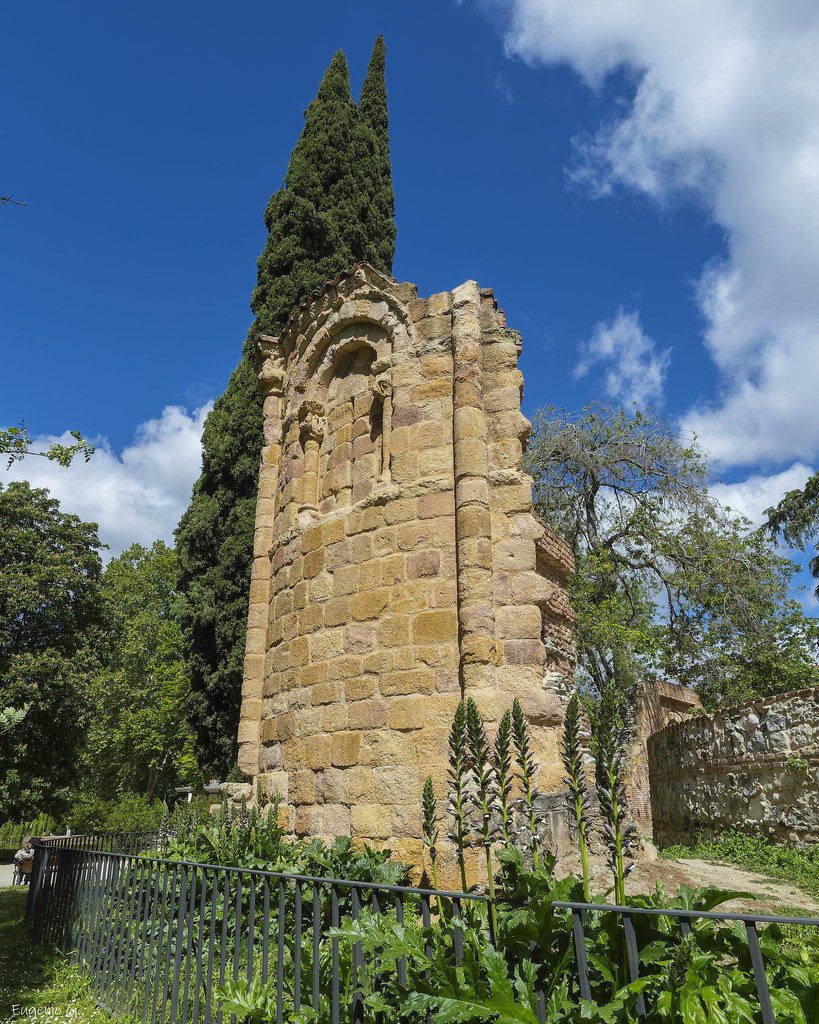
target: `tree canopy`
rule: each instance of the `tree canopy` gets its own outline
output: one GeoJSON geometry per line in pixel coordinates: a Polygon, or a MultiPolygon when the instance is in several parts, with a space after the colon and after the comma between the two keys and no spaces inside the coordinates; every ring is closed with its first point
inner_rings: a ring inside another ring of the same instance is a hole
{"type": "MultiPolygon", "coordinates": [[[[786,493],[777,506],[764,510],[767,520],[763,528],[772,538],[781,537],[789,546],[804,550],[807,542],[819,535],[819,472],[810,477],[802,490],[795,489],[786,493]]],[[[812,575],[819,580],[819,554],[811,559],[809,564],[812,575]]],[[[814,592],[819,599],[819,584],[814,592]]],[[[815,548],[819,552],[819,544],[815,548]]]]}
{"type": "Polygon", "coordinates": [[[77,751],[90,717],[88,686],[90,678],[100,671],[106,656],[110,622],[101,587],[102,569],[96,525],[60,511],[59,504],[43,489],[33,489],[25,482],[11,482],[5,489],[0,483],[0,710],[27,710],[4,737],[0,747],[0,816],[21,819],[59,810],[77,776],[77,751]]]}
{"type": "Polygon", "coordinates": [[[89,699],[94,711],[83,753],[83,790],[99,798],[109,798],[118,793],[136,793],[150,802],[156,793],[164,797],[171,787],[193,780],[196,766],[193,750],[193,738],[187,726],[186,716],[190,685],[186,672],[180,626],[174,617],[176,597],[177,553],[159,540],[148,550],[137,543],[109,563],[102,576],[102,591],[110,606],[113,619],[111,653],[106,667],[89,682],[89,699]]]}
{"type": "Polygon", "coordinates": [[[819,636],[816,622],[806,617],[789,591],[797,567],[779,554],[749,522],[721,507],[708,491],[709,475],[704,455],[694,442],[685,442],[669,424],[652,413],[592,405],[579,414],[548,408],[537,413],[527,457],[538,513],[572,545],[577,571],[570,581],[580,665],[591,688],[601,694],[613,683],[622,689],[640,677],[659,673],[697,687],[705,705],[713,707],[808,684],[815,676],[812,654],[819,636]]]}
{"type": "Polygon", "coordinates": [[[278,334],[300,301],[337,272],[364,258],[384,272],[390,273],[395,239],[385,83],[384,41],[378,37],[357,108],[350,94],[348,69],[343,53],[337,52],[325,74],[316,97],[305,112],[304,128],[291,156],[283,187],[273,194],[265,210],[266,243],[258,262],[257,282],[250,301],[255,317],[244,343],[242,358],[204,425],[202,474],[194,487],[192,500],[178,527],[180,617],[191,676],[191,720],[197,735],[197,750],[203,768],[224,775],[235,761],[260,453],[262,446],[262,410],[252,360],[258,334],[278,334]]]}

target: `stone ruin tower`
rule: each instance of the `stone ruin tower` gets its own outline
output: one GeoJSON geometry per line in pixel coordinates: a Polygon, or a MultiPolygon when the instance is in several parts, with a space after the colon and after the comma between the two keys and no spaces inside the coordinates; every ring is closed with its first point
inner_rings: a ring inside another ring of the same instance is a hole
{"type": "Polygon", "coordinates": [[[541,793],[562,790],[558,735],[574,665],[565,578],[572,568],[569,550],[532,511],[531,480],[520,467],[531,424],[521,415],[520,335],[508,328],[491,292],[472,281],[422,300],[415,289],[361,263],[327,283],[302,304],[278,338],[259,336],[257,370],[264,403],[264,426],[239,743],[239,766],[265,801],[279,793],[282,822],[295,836],[352,836],[422,864],[420,806],[423,783],[431,775],[442,810],[447,791],[448,732],[459,699],[474,697],[490,732],[517,695],[532,726],[541,793]]]}

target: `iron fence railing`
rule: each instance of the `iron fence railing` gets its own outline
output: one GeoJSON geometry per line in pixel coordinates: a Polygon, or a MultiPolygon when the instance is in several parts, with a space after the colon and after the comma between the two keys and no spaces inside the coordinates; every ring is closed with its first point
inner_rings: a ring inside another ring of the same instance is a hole
{"type": "MultiPolygon", "coordinates": [[[[759,924],[781,924],[819,927],[819,918],[720,913],[672,908],[649,908],[556,901],[552,906],[571,910],[573,943],[577,969],[579,991],[582,998],[590,999],[592,995],[586,951],[586,939],[584,923],[590,912],[614,913],[620,916],[625,943],[630,981],[636,981],[640,976],[640,956],[634,920],[643,916],[678,920],[683,937],[691,932],[691,921],[710,920],[727,923],[741,922],[745,930],[763,1024],[775,1024],[765,967],[757,930],[759,924]]],[[[637,997],[635,1007],[640,1018],[644,1018],[647,1011],[643,994],[637,997]]]]}
{"type": "MultiPolygon", "coordinates": [[[[482,895],[287,874],[163,859],[135,852],[113,852],[53,841],[37,845],[27,910],[34,943],[53,943],[84,970],[97,1003],[117,1015],[127,1010],[147,1024],[221,1024],[227,1017],[215,996],[215,988],[229,980],[275,984],[275,1019],[281,1024],[286,1010],[325,1004],[332,1022],[361,1019],[361,1001],[354,988],[361,971],[378,969],[366,962],[360,943],[353,944],[350,957],[342,957],[339,940],[325,933],[346,919],[357,920],[365,906],[377,913],[391,914],[401,925],[411,913],[427,928],[442,906],[457,925],[466,902],[486,903],[482,895]]],[[[406,964],[396,963],[399,979],[405,984],[406,964]]],[[[460,957],[455,926],[456,959],[460,957]]]]}
{"type": "MultiPolygon", "coordinates": [[[[53,943],[83,969],[97,1003],[114,1013],[132,1012],[145,1024],[221,1024],[228,1019],[216,996],[216,987],[230,981],[269,986],[277,1022],[307,1006],[322,1010],[333,1023],[362,1020],[361,996],[355,993],[363,971],[375,978],[384,967],[373,960],[367,964],[360,944],[343,945],[328,930],[360,916],[364,907],[402,923],[413,918],[427,928],[439,914],[451,923],[450,931],[456,964],[463,953],[459,924],[467,905],[486,905],[486,896],[170,860],[153,855],[165,845],[162,833],[51,838],[37,844],[27,907],[34,943],[53,943]]],[[[593,998],[587,950],[602,913],[619,915],[630,981],[640,978],[641,951],[637,935],[651,918],[675,919],[683,936],[691,932],[693,921],[739,922],[744,927],[763,1024],[775,1024],[757,926],[775,923],[819,927],[819,918],[722,913],[693,910],[556,902],[551,907],[571,915],[577,993],[584,999],[593,998]]],[[[483,912],[466,916],[483,921],[489,942],[497,941],[491,930],[493,915],[483,912]]],[[[400,960],[395,963],[399,984],[406,985],[406,965],[400,960]]],[[[648,1013],[643,994],[634,1006],[640,1020],[648,1013]]],[[[546,1007],[540,992],[537,1016],[546,1022],[546,1007]]],[[[544,956],[532,946],[530,957],[539,965],[544,956]]]]}

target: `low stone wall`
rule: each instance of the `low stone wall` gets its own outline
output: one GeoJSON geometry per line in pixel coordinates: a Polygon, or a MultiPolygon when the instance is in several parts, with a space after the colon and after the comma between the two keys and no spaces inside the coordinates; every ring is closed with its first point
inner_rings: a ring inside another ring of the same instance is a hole
{"type": "Polygon", "coordinates": [[[819,688],[810,688],[751,702],[666,727],[649,738],[648,749],[654,841],[659,847],[692,840],[698,833],[711,838],[727,828],[780,841],[808,844],[819,841],[819,688]]]}

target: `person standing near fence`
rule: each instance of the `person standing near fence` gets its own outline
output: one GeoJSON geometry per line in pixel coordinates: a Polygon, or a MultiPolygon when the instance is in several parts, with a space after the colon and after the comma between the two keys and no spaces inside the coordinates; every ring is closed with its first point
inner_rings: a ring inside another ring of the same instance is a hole
{"type": "Polygon", "coordinates": [[[33,863],[34,853],[31,837],[25,837],[22,842],[21,848],[14,854],[14,871],[13,884],[27,884],[30,880],[32,867],[33,863]]]}

